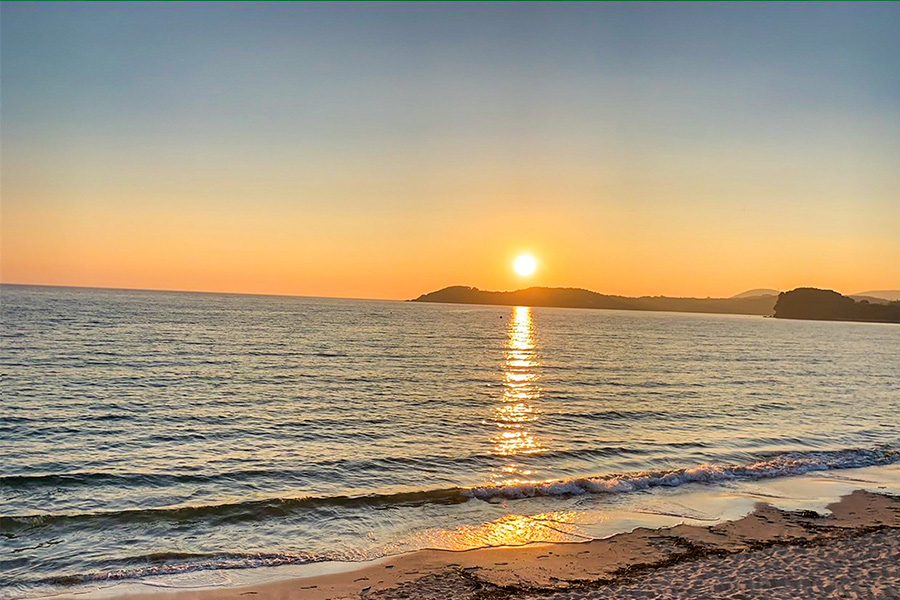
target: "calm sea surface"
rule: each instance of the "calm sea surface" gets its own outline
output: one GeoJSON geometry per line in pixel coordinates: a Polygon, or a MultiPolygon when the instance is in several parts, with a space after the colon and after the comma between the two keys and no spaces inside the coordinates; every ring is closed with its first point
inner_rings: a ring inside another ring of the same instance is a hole
{"type": "Polygon", "coordinates": [[[758,317],[460,305],[3,286],[0,371],[0,596],[29,595],[54,586],[324,560],[358,560],[424,547],[454,548],[591,537],[579,523],[580,511],[629,502],[658,490],[796,475],[804,472],[900,462],[900,327],[895,325],[777,320],[758,317]]]}

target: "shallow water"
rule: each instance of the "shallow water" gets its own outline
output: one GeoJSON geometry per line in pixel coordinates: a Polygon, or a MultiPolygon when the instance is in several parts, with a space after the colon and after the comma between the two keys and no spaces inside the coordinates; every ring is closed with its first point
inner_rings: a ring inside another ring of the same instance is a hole
{"type": "Polygon", "coordinates": [[[595,534],[583,524],[587,511],[645,503],[647,494],[701,484],[756,481],[820,471],[900,462],[900,326],[885,324],[792,321],[740,316],[428,304],[252,296],[2,286],[0,525],[4,550],[0,559],[0,594],[16,597],[57,586],[192,571],[366,558],[422,547],[462,548],[543,540],[568,541],[595,534]]]}

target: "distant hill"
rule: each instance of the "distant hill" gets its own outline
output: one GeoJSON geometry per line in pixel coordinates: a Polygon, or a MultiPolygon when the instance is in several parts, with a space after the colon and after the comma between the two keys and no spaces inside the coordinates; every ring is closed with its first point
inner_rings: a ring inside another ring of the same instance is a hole
{"type": "Polygon", "coordinates": [[[535,287],[509,292],[487,291],[465,286],[453,286],[422,295],[412,301],[419,302],[431,302],[523,306],[534,306],[659,311],[762,315],[773,315],[776,296],[758,296],[751,298],[679,298],[659,296],[629,297],[600,294],[586,289],[535,287]]]}
{"type": "Polygon", "coordinates": [[[876,304],[890,304],[891,301],[882,298],[864,295],[859,295],[856,294],[849,296],[849,297],[856,301],[865,301],[869,303],[876,304]]]}
{"type": "Polygon", "coordinates": [[[733,299],[750,298],[762,296],[777,296],[781,291],[774,289],[758,288],[760,289],[756,289],[748,290],[739,294],[732,296],[733,299]]]}
{"type": "Polygon", "coordinates": [[[861,292],[851,295],[851,297],[858,300],[861,299],[868,299],[871,301],[872,298],[890,302],[893,301],[900,301],[900,290],[882,290],[878,291],[871,291],[861,292]]]}
{"type": "Polygon", "coordinates": [[[814,288],[799,288],[779,294],[775,308],[775,317],[779,318],[856,321],[889,322],[900,323],[900,302],[882,303],[872,303],[865,300],[858,301],[834,291],[814,288]]]}

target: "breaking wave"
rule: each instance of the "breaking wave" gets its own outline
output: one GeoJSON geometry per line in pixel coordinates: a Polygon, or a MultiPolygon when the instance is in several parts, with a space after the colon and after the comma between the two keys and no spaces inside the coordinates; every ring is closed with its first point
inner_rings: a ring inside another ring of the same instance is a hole
{"type": "Polygon", "coordinates": [[[808,452],[792,452],[773,455],[748,465],[724,464],[705,464],[682,469],[645,471],[558,480],[463,488],[459,487],[358,496],[334,496],[266,499],[224,504],[61,514],[38,514],[0,517],[0,527],[7,532],[36,525],[73,524],[80,522],[100,522],[111,525],[139,522],[175,522],[205,520],[214,525],[218,522],[255,521],[282,518],[306,511],[327,510],[338,508],[358,509],[462,503],[474,499],[486,501],[511,500],[535,497],[626,493],[660,487],[673,487],[693,483],[717,483],[735,480],[751,480],[801,475],[810,472],[891,464],[900,460],[900,450],[891,448],[874,448],[808,452]]]}
{"type": "Polygon", "coordinates": [[[833,451],[807,452],[792,452],[778,455],[747,465],[727,465],[705,464],[689,468],[642,472],[510,485],[478,487],[466,490],[465,494],[482,500],[517,499],[541,496],[556,496],[607,493],[625,493],[659,487],[674,487],[691,483],[717,483],[735,480],[751,480],[801,475],[809,472],[836,469],[856,468],[890,464],[900,460],[900,450],[885,448],[881,449],[852,449],[833,451]]]}

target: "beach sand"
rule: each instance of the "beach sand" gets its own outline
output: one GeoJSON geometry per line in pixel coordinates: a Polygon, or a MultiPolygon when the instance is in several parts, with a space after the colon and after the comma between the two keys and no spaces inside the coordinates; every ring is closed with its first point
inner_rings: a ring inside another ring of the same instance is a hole
{"type": "Polygon", "coordinates": [[[601,540],[579,543],[530,545],[525,547],[480,549],[465,551],[420,551],[379,560],[354,570],[238,587],[189,590],[163,589],[149,593],[132,587],[127,593],[115,588],[69,598],[102,597],[142,600],[330,600],[337,598],[475,600],[510,598],[586,599],[627,598],[900,598],[900,498],[858,490],[829,506],[830,515],[807,511],[784,511],[762,503],[744,518],[707,527],[683,525],[658,530],[642,528],[601,540]]]}

